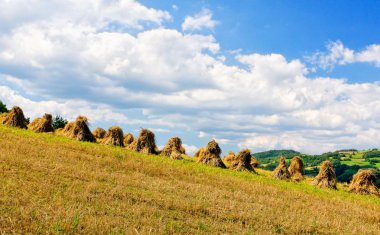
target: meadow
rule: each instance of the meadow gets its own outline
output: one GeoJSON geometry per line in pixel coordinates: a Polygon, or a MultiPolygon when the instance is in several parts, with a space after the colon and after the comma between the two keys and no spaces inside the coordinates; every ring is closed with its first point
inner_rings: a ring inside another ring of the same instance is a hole
{"type": "Polygon", "coordinates": [[[378,234],[380,225],[380,198],[347,193],[347,188],[339,184],[337,190],[320,189],[310,185],[311,178],[299,183],[277,180],[269,177],[270,172],[258,169],[258,174],[239,172],[197,164],[191,156],[181,160],[174,160],[161,156],[140,154],[123,148],[77,141],[51,134],[37,134],[30,131],[0,126],[0,234],[50,233],[55,234],[92,234],[96,233],[119,234],[259,234],[378,234]]]}

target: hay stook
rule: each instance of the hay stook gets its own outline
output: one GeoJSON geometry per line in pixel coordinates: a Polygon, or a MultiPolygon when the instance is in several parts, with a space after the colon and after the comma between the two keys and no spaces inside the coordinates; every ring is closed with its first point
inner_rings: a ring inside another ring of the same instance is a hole
{"type": "Polygon", "coordinates": [[[76,120],[72,122],[70,122],[59,132],[63,135],[67,137],[75,139],[81,141],[96,142],[95,138],[91,132],[88,126],[88,119],[84,116],[78,116],[76,120]]]}
{"type": "Polygon", "coordinates": [[[229,166],[231,163],[234,157],[236,157],[235,153],[232,151],[228,151],[228,155],[223,157],[222,162],[223,160],[223,163],[227,166],[225,167],[229,168],[229,166]]]}
{"type": "Polygon", "coordinates": [[[336,185],[337,183],[336,175],[332,165],[330,161],[327,160],[323,162],[320,168],[319,173],[315,178],[312,184],[318,187],[322,188],[326,188],[337,189],[336,185]]]}
{"type": "Polygon", "coordinates": [[[301,181],[305,179],[304,174],[304,166],[303,162],[301,158],[297,156],[296,156],[292,158],[291,163],[288,169],[292,180],[297,182],[301,181]]]}
{"type": "Polygon", "coordinates": [[[239,155],[236,155],[232,152],[230,150],[229,154],[230,155],[225,158],[227,159],[223,159],[226,166],[231,169],[237,171],[254,172],[255,174],[255,171],[251,165],[251,154],[250,150],[246,149],[244,149],[237,154],[239,155]]]}
{"type": "Polygon", "coordinates": [[[214,139],[207,144],[207,146],[204,151],[200,152],[197,158],[198,158],[197,162],[204,164],[217,167],[226,168],[225,164],[223,162],[220,157],[221,151],[221,150],[218,144],[214,139]]]}
{"type": "Polygon", "coordinates": [[[128,149],[138,152],[144,153],[147,154],[158,154],[159,152],[156,145],[155,140],[155,136],[153,132],[147,129],[142,129],[137,139],[134,139],[132,143],[128,146],[128,149]]]}
{"type": "Polygon", "coordinates": [[[128,133],[124,135],[123,140],[124,146],[128,147],[134,140],[134,136],[130,133],[128,133]]]}
{"type": "Polygon", "coordinates": [[[284,156],[281,156],[279,163],[279,164],[275,169],[273,172],[272,177],[277,179],[284,180],[289,180],[290,178],[290,174],[288,170],[287,163],[286,165],[286,160],[284,156]]]}
{"type": "Polygon", "coordinates": [[[251,156],[251,163],[250,163],[253,168],[258,168],[260,164],[256,157],[252,155],[251,156]]]}
{"type": "Polygon", "coordinates": [[[101,143],[109,145],[119,146],[122,147],[124,146],[123,141],[123,130],[118,126],[114,126],[109,128],[105,136],[102,140],[101,143]]]}
{"type": "Polygon", "coordinates": [[[206,149],[203,147],[202,147],[199,149],[198,150],[194,155],[195,158],[199,158],[197,157],[202,156],[205,154],[206,149]]]}
{"type": "Polygon", "coordinates": [[[359,169],[359,170],[353,177],[353,179],[349,187],[349,192],[366,195],[371,195],[380,196],[380,192],[376,185],[376,177],[375,173],[373,169],[359,169]]]}
{"type": "Polygon", "coordinates": [[[53,122],[51,114],[45,114],[43,117],[39,118],[37,118],[32,122],[28,125],[28,129],[38,133],[49,132],[54,132],[54,129],[52,125],[53,122]]]}
{"type": "Polygon", "coordinates": [[[102,128],[99,127],[97,128],[92,132],[93,136],[97,139],[103,139],[105,136],[107,132],[102,128]]]}
{"type": "Polygon", "coordinates": [[[24,129],[27,129],[27,121],[21,108],[17,106],[15,106],[7,113],[3,113],[1,116],[1,121],[0,119],[1,124],[12,127],[16,127],[24,129]]]}
{"type": "Polygon", "coordinates": [[[182,142],[180,138],[178,137],[171,137],[168,142],[164,147],[160,154],[161,155],[169,157],[173,159],[175,159],[179,160],[183,159],[182,155],[185,154],[185,150],[183,146],[182,147],[182,142]]]}

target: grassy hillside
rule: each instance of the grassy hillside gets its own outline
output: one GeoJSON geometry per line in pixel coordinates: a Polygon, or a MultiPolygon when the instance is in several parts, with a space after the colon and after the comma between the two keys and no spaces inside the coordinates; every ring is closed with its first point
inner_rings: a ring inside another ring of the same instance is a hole
{"type": "Polygon", "coordinates": [[[259,175],[233,172],[228,170],[199,165],[190,158],[178,161],[158,156],[148,156],[128,151],[122,148],[79,142],[48,134],[35,134],[28,131],[8,128],[0,126],[0,233],[76,233],[91,234],[96,233],[127,234],[216,233],[243,234],[262,233],[267,234],[284,233],[288,234],[303,233],[374,234],[379,233],[380,215],[380,198],[350,194],[340,185],[338,191],[317,189],[305,182],[299,184],[271,179],[266,171],[259,171],[259,175]]]}

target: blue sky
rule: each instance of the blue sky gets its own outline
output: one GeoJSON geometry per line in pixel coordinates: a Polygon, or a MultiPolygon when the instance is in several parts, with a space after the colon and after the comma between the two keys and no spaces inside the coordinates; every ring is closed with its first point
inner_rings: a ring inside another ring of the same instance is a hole
{"type": "MultiPolygon", "coordinates": [[[[154,1],[144,0],[145,4],[163,9],[169,9],[175,4],[179,9],[171,12],[176,19],[183,19],[188,15],[194,14],[205,8],[213,9],[214,18],[220,22],[215,28],[213,32],[224,51],[240,49],[246,53],[279,53],[284,55],[289,59],[297,59],[324,49],[327,44],[332,41],[341,40],[348,47],[359,51],[368,45],[378,43],[380,39],[380,1],[361,1],[357,0],[351,1],[338,0],[334,1],[318,1],[304,0],[284,1],[278,0],[258,1],[254,0],[232,1],[154,1]]],[[[371,82],[380,80],[379,69],[369,65],[349,65],[329,71],[318,71],[317,75],[330,76],[347,78],[349,82],[371,82]]],[[[181,29],[181,21],[174,21],[167,24],[171,27],[181,29]]]]}
{"type": "Polygon", "coordinates": [[[46,112],[61,115],[71,120],[80,114],[88,116],[92,127],[100,126],[106,129],[115,124],[136,135],[141,127],[147,127],[156,132],[158,145],[162,145],[172,136],[181,136],[190,154],[213,138],[220,142],[224,155],[229,150],[237,151],[245,147],[255,151],[274,149],[293,149],[309,153],[318,153],[344,148],[377,148],[380,140],[380,18],[380,1],[203,1],[103,0],[71,2],[53,1],[35,1],[32,6],[27,0],[0,1],[0,31],[0,99],[10,106],[17,105],[23,107],[27,116],[34,118],[46,112]]]}

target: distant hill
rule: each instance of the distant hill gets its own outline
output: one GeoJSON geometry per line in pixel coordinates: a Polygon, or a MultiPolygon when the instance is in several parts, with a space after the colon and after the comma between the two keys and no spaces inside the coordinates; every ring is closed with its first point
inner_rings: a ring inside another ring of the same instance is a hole
{"type": "Polygon", "coordinates": [[[305,154],[292,150],[273,150],[255,153],[253,154],[259,161],[262,169],[270,171],[274,170],[278,166],[279,156],[285,156],[285,157],[289,163],[290,159],[295,156],[301,156],[305,165],[305,173],[311,177],[313,177],[317,175],[319,171],[319,167],[323,161],[328,160],[333,164],[339,182],[349,182],[352,180],[352,176],[361,168],[374,168],[378,177],[377,183],[380,187],[380,151],[376,149],[366,150],[346,149],[324,153],[320,155],[313,155],[305,154]]]}
{"type": "Polygon", "coordinates": [[[289,158],[297,155],[301,155],[301,153],[293,150],[270,150],[268,151],[253,153],[254,156],[259,159],[262,158],[276,158],[280,156],[284,156],[287,158],[289,158]]]}

